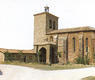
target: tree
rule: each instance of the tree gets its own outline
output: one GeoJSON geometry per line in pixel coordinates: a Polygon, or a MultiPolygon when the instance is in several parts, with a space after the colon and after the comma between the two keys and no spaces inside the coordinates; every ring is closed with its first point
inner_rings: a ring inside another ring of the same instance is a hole
{"type": "Polygon", "coordinates": [[[6,60],[12,61],[13,57],[12,57],[11,53],[8,52],[8,49],[5,53],[4,51],[5,59],[6,60]]]}

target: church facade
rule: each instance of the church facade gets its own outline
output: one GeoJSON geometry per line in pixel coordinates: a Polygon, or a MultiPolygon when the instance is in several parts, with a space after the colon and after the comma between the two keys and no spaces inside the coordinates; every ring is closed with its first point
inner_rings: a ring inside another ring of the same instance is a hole
{"type": "Polygon", "coordinates": [[[93,63],[94,59],[93,59],[95,52],[95,28],[89,27],[89,26],[73,28],[62,29],[58,29],[58,17],[50,13],[49,12],[49,7],[45,7],[45,12],[36,14],[34,16],[34,48],[36,53],[39,53],[39,50],[41,54],[40,57],[40,62],[44,62],[48,64],[53,63],[58,63],[56,62],[62,63],[66,63],[71,62],[71,63],[75,62],[75,60],[78,56],[82,55],[83,57],[87,55],[88,55],[90,62],[91,63],[93,63]]]}
{"type": "MultiPolygon", "coordinates": [[[[25,54],[24,60],[25,62],[27,58],[30,62],[32,61],[30,57],[33,55],[35,55],[37,62],[38,60],[39,58],[39,62],[48,64],[55,63],[60,63],[62,64],[70,62],[71,63],[75,63],[76,58],[80,56],[81,55],[83,56],[81,57],[87,56],[88,56],[88,57],[90,61],[90,63],[94,63],[95,47],[95,28],[87,26],[74,28],[60,29],[58,29],[58,17],[50,13],[49,12],[49,7],[45,7],[45,12],[39,13],[34,15],[34,49],[32,50],[10,50],[0,49],[1,54],[5,52],[5,51],[9,51],[12,55],[18,55],[16,54],[20,52],[18,51],[22,51],[24,55],[25,54]]],[[[2,59],[2,54],[1,57],[2,59]]],[[[4,57],[3,60],[4,62],[4,57]]]]}

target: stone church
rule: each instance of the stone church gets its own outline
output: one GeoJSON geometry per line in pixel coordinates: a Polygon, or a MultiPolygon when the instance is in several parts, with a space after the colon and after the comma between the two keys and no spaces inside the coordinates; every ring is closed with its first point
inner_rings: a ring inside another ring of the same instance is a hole
{"type": "Polygon", "coordinates": [[[40,50],[41,54],[40,57],[41,57],[40,61],[42,62],[49,63],[58,63],[56,62],[63,63],[67,63],[68,61],[70,62],[74,62],[75,58],[77,58],[80,54],[81,56],[81,54],[85,56],[85,55],[89,54],[90,63],[91,62],[93,62],[93,56],[95,52],[95,28],[89,27],[89,26],[73,28],[62,29],[58,29],[58,17],[50,13],[49,12],[49,7],[45,7],[45,12],[36,14],[34,16],[34,48],[37,54],[40,50]],[[60,57],[58,57],[58,53],[60,53],[60,57]]]}
{"type": "MultiPolygon", "coordinates": [[[[11,54],[12,54],[13,57],[16,56],[19,51],[22,51],[25,56],[24,57],[24,61],[28,61],[32,62],[33,61],[32,56],[35,55],[35,58],[39,59],[40,62],[43,63],[49,64],[54,63],[61,63],[63,64],[68,62],[73,63],[74,63],[76,58],[81,55],[84,57],[84,56],[88,55],[88,57],[90,61],[90,63],[94,63],[95,47],[95,28],[87,26],[74,28],[60,29],[58,29],[58,19],[60,19],[56,16],[50,13],[49,12],[49,7],[46,6],[45,9],[45,11],[41,13],[35,14],[34,15],[34,49],[32,50],[16,50],[0,49],[0,51],[2,54],[6,51],[7,51],[11,54]]],[[[18,60],[17,58],[16,60],[18,60]]]]}

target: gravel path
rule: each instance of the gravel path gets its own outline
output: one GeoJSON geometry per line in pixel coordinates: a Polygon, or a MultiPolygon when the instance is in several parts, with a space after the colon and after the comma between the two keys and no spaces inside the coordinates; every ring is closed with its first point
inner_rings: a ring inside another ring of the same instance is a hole
{"type": "Polygon", "coordinates": [[[63,70],[55,70],[51,71],[39,70],[27,67],[25,67],[10,65],[0,64],[0,80],[82,80],[80,79],[88,76],[95,76],[95,68],[93,67],[87,68],[77,69],[63,70]]]}

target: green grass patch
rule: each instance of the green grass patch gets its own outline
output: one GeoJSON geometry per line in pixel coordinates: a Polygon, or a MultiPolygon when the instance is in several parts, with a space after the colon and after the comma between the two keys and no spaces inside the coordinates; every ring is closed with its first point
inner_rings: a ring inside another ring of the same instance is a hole
{"type": "Polygon", "coordinates": [[[81,79],[83,80],[95,80],[95,76],[90,76],[88,77],[81,79]]]}
{"type": "Polygon", "coordinates": [[[95,65],[90,65],[76,64],[70,64],[64,65],[56,64],[52,64],[51,66],[46,64],[32,63],[27,63],[15,61],[15,62],[8,61],[1,64],[3,64],[17,65],[21,66],[30,67],[38,69],[47,70],[58,70],[69,69],[73,69],[82,68],[91,67],[95,66],[95,65]]]}

